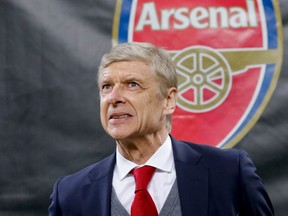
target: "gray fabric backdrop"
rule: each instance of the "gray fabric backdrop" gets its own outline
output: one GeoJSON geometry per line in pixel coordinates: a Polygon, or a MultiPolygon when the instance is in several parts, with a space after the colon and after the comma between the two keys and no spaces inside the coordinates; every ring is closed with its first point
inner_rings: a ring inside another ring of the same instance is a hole
{"type": "MultiPolygon", "coordinates": [[[[53,184],[60,176],[71,173],[108,155],[114,150],[114,142],[104,134],[100,124],[99,115],[99,101],[95,78],[100,58],[111,46],[111,36],[115,5],[115,1],[108,0],[0,0],[0,216],[20,216],[46,215],[53,184]]],[[[260,119],[252,129],[235,147],[246,150],[250,155],[256,165],[273,202],[277,215],[282,216],[288,215],[288,103],[288,22],[288,5],[287,0],[280,0],[284,34],[284,61],[277,87],[268,105],[260,119]]]]}

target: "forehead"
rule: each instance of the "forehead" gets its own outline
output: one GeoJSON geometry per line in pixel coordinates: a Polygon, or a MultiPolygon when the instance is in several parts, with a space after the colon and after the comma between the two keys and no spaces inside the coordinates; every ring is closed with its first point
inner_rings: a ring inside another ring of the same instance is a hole
{"type": "Polygon", "coordinates": [[[144,62],[140,61],[121,61],[119,62],[114,62],[111,64],[106,68],[99,75],[99,81],[103,80],[104,79],[115,78],[119,78],[123,79],[129,77],[133,77],[141,79],[154,79],[154,74],[153,76],[152,70],[150,66],[144,62]]]}

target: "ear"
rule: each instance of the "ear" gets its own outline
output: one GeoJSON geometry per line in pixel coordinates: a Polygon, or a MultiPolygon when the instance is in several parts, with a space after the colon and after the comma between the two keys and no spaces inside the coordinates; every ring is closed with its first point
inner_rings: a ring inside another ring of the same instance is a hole
{"type": "Polygon", "coordinates": [[[164,109],[164,115],[170,115],[174,113],[172,112],[174,112],[176,108],[177,94],[177,89],[174,87],[172,87],[168,89],[168,92],[165,102],[166,103],[164,109]]]}

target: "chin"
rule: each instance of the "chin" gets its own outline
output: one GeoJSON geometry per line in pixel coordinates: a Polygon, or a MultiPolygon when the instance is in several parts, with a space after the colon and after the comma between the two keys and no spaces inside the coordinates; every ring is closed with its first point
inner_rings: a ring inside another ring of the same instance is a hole
{"type": "Polygon", "coordinates": [[[121,139],[125,139],[125,138],[129,137],[129,133],[128,135],[127,132],[122,133],[124,132],[118,132],[112,131],[114,132],[109,131],[108,133],[112,138],[117,140],[121,139]]]}

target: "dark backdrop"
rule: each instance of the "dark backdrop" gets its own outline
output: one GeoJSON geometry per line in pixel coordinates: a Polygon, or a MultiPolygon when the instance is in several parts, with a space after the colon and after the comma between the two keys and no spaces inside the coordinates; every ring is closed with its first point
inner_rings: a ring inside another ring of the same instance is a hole
{"type": "MultiPolygon", "coordinates": [[[[108,155],[114,150],[114,142],[104,134],[100,124],[99,115],[99,101],[96,83],[96,72],[101,57],[111,46],[112,26],[116,1],[110,0],[0,0],[0,216],[21,216],[46,215],[53,184],[60,176],[71,173],[108,155]]],[[[235,147],[246,150],[250,155],[258,169],[258,173],[262,178],[274,205],[277,215],[282,216],[288,215],[288,96],[288,5],[287,0],[279,0],[282,14],[284,37],[284,61],[277,87],[268,105],[260,119],[252,129],[235,147]]]]}

